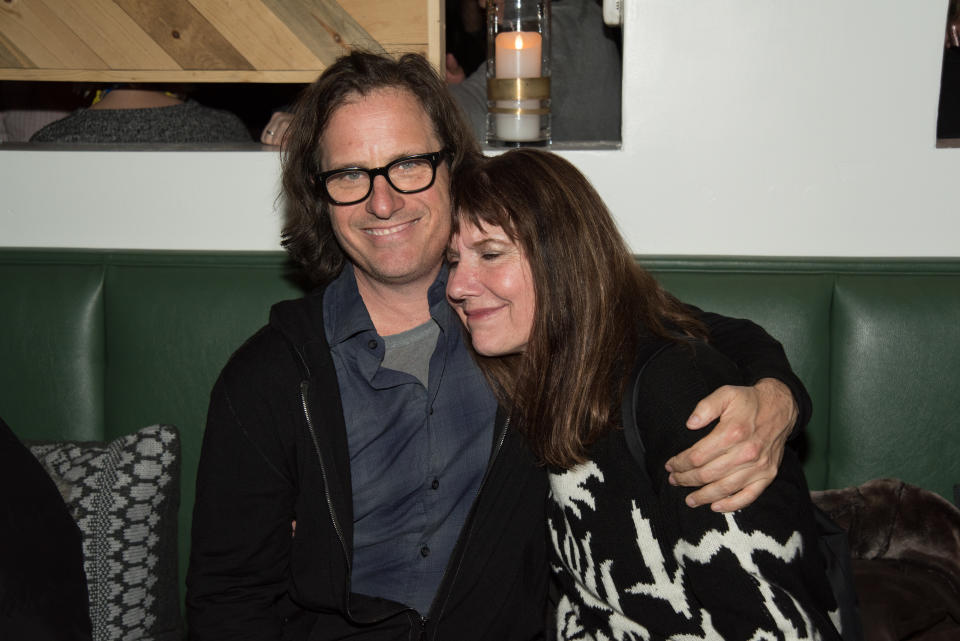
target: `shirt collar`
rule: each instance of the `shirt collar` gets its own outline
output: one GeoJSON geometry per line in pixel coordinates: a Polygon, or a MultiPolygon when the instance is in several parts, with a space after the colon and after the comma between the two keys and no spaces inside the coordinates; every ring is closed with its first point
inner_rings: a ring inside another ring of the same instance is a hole
{"type": "Polygon", "coordinates": [[[331,346],[337,345],[362,332],[375,330],[373,323],[359,293],[352,264],[348,262],[342,270],[339,276],[328,285],[324,294],[324,317],[325,331],[328,342],[331,346]]]}
{"type": "MultiPolygon", "coordinates": [[[[376,330],[359,293],[353,266],[348,262],[338,277],[327,286],[323,299],[325,332],[328,342],[332,346],[339,344],[360,333],[376,330]]],[[[445,333],[449,333],[452,323],[460,323],[447,301],[445,292],[448,275],[448,266],[444,263],[441,267],[436,278],[428,290],[428,300],[431,316],[445,333]]]]}
{"type": "Polygon", "coordinates": [[[435,280],[428,291],[428,300],[431,316],[439,326],[442,331],[448,335],[452,335],[451,329],[457,330],[460,322],[455,312],[449,303],[446,296],[446,287],[448,276],[448,267],[444,261],[435,280]]]}

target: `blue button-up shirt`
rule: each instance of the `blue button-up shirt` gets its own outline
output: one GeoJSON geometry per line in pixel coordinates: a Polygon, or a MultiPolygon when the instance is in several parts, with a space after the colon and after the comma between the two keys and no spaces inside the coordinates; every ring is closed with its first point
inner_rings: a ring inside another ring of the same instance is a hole
{"type": "Polygon", "coordinates": [[[497,402],[479,369],[467,351],[459,320],[444,298],[447,273],[445,266],[427,293],[431,316],[441,330],[430,360],[427,389],[413,375],[381,367],[385,349],[359,294],[353,269],[349,265],[325,291],[323,303],[326,334],[335,363],[347,429],[353,490],[354,542],[351,591],[385,598],[409,605],[426,616],[477,491],[491,452],[497,402]]]}

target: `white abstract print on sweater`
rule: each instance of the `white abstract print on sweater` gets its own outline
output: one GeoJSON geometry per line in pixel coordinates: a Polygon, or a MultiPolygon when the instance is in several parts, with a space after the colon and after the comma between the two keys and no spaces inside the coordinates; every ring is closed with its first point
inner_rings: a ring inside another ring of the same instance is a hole
{"type": "Polygon", "coordinates": [[[565,472],[550,474],[552,514],[549,520],[549,533],[553,547],[555,573],[562,578],[563,594],[557,613],[557,638],[607,640],[661,639],[730,641],[735,638],[755,640],[817,640],[823,638],[797,598],[764,578],[762,567],[779,562],[787,573],[800,559],[804,541],[796,530],[781,542],[763,532],[743,530],[734,514],[712,515],[715,527],[707,529],[695,540],[677,539],[664,546],[654,534],[656,517],[645,516],[636,499],[623,503],[630,528],[615,518],[597,515],[597,493],[606,491],[603,473],[592,460],[565,472]],[[705,569],[716,563],[712,571],[722,573],[734,571],[754,578],[754,594],[717,595],[717,599],[706,598],[693,582],[695,573],[689,569],[705,569]],[[732,637],[729,625],[718,631],[711,614],[710,602],[745,600],[740,609],[756,610],[756,616],[748,619],[739,614],[738,633],[732,637]],[[620,540],[629,548],[620,553],[605,543],[620,540]]]}
{"type": "MultiPolygon", "coordinates": [[[[780,475],[753,505],[734,514],[717,514],[706,507],[691,509],[682,502],[689,491],[668,485],[665,472],[650,475],[631,457],[621,430],[613,430],[591,447],[589,460],[566,471],[551,471],[548,529],[552,544],[552,569],[562,592],[557,613],[557,638],[566,640],[783,641],[813,641],[839,638],[827,612],[835,608],[816,546],[806,486],[795,456],[787,452],[780,475]]],[[[681,451],[687,444],[651,431],[643,432],[649,470],[662,470],[669,453],[681,451]]],[[[695,440],[701,433],[691,432],[681,425],[674,437],[695,440]]],[[[690,413],[674,387],[683,421],[690,413]]],[[[659,415],[670,408],[660,402],[652,410],[659,415]]],[[[688,393],[699,400],[700,390],[695,387],[688,393]]],[[[656,417],[647,414],[647,425],[656,417]]]]}

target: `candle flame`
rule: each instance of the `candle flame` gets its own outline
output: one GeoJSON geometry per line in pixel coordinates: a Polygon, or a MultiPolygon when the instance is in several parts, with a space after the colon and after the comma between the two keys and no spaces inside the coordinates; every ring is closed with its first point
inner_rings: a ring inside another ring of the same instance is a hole
{"type": "Polygon", "coordinates": [[[524,49],[523,48],[523,40],[522,36],[518,33],[515,38],[514,44],[514,48],[518,50],[524,49]]]}

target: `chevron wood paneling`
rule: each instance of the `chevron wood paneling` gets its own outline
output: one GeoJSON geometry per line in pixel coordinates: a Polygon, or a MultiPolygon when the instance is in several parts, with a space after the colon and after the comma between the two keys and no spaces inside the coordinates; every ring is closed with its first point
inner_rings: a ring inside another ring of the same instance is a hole
{"type": "Polygon", "coordinates": [[[337,56],[356,48],[399,54],[406,52],[422,52],[440,69],[443,52],[443,5],[441,0],[0,0],[0,80],[33,80],[111,82],[310,82],[337,56]]]}

